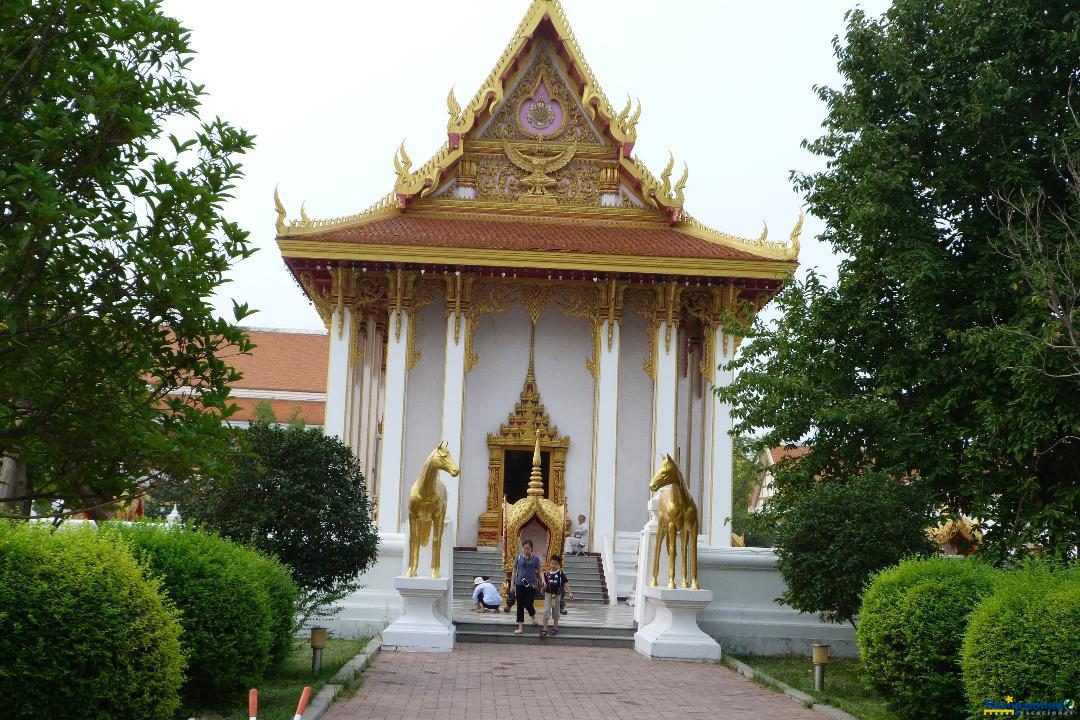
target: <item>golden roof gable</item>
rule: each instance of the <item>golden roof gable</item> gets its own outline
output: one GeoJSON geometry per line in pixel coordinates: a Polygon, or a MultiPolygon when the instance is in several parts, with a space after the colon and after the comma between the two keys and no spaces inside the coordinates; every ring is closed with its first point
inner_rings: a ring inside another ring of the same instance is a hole
{"type": "MultiPolygon", "coordinates": [[[[551,32],[568,73],[573,75],[575,101],[612,141],[612,161],[634,191],[644,202],[642,207],[613,208],[595,207],[579,211],[594,220],[613,223],[650,221],[702,240],[743,251],[761,259],[790,263],[793,269],[799,250],[799,238],[803,222],[801,213],[789,240],[769,241],[767,227],[757,239],[745,238],[712,229],[689,215],[683,209],[688,170],[684,162],[681,174],[674,181],[675,161],[672,156],[658,179],[632,152],[637,139],[636,127],[642,109],[629,101],[618,111],[604,93],[583,54],[559,0],[532,0],[511,40],[475,95],[462,107],[451,89],[446,99],[448,114],[446,143],[429,160],[415,170],[403,143],[393,158],[395,181],[392,191],[358,214],[326,219],[310,219],[304,211],[299,219],[287,220],[285,208],[275,189],[276,230],[279,238],[316,235],[332,230],[355,227],[418,209],[456,214],[489,210],[492,203],[445,200],[422,203],[452,178],[452,170],[464,158],[470,137],[508,98],[508,90],[524,70],[519,64],[551,32]]],[[[575,213],[564,208],[531,206],[507,201],[497,208],[505,221],[507,215],[571,218],[575,213]]]]}

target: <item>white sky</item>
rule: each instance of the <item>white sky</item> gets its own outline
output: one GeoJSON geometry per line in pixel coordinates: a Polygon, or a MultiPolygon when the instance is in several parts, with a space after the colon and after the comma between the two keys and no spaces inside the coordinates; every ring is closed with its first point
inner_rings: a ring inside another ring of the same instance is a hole
{"type": "MultiPolygon", "coordinates": [[[[404,137],[415,167],[423,163],[446,139],[445,96],[452,85],[464,106],[491,71],[529,4],[528,0],[415,0],[397,3],[308,0],[302,3],[243,0],[166,0],[165,9],[192,30],[197,55],[192,78],[206,85],[205,117],[217,115],[257,135],[257,148],[244,159],[246,174],[227,209],[228,216],[250,232],[260,251],[236,267],[215,303],[228,316],[231,297],[260,310],[244,324],[264,327],[322,329],[321,320],[287,272],[274,243],[273,189],[277,183],[290,217],[297,217],[302,200],[311,218],[357,213],[393,188],[392,153],[404,137]]],[[[695,217],[720,230],[756,238],[765,219],[774,240],[788,237],[802,200],[791,188],[788,172],[813,170],[822,164],[799,146],[803,139],[818,137],[825,110],[812,91],[813,84],[839,85],[830,39],[844,30],[843,14],[856,0],[705,1],[677,0],[562,0],[585,56],[611,102],[621,108],[628,93],[643,102],[635,152],[656,173],[663,169],[669,149],[690,167],[685,206],[695,217]]],[[[816,238],[822,223],[808,216],[802,237],[801,263],[834,278],[837,260],[816,238]]],[[[868,13],[881,14],[890,4],[884,0],[861,0],[868,13]]]]}

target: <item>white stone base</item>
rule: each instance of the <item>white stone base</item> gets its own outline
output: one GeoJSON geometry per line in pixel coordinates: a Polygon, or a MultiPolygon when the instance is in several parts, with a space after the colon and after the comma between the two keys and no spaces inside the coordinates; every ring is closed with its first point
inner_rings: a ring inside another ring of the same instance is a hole
{"type": "Polygon", "coordinates": [[[450,620],[443,615],[440,607],[448,602],[452,586],[452,578],[409,578],[400,576],[395,578],[394,585],[404,602],[404,614],[382,632],[382,649],[419,652],[449,652],[454,648],[455,629],[450,620]]]}
{"type": "Polygon", "coordinates": [[[635,632],[635,649],[642,654],[658,659],[716,661],[721,658],[721,649],[718,643],[699,628],[697,620],[698,613],[711,603],[713,593],[707,590],[677,589],[646,587],[643,594],[647,603],[653,607],[655,615],[651,622],[635,632]]]}

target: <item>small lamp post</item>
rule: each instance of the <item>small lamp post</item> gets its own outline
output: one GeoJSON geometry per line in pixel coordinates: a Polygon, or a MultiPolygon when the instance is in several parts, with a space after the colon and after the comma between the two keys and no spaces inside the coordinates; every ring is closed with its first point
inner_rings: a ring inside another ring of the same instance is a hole
{"type": "Polygon", "coordinates": [[[814,667],[814,687],[815,691],[824,691],[824,686],[825,667],[829,662],[829,652],[830,646],[827,644],[820,644],[816,643],[812,645],[812,660],[814,667]]]}
{"type": "Polygon", "coordinates": [[[316,673],[321,670],[323,650],[325,648],[327,639],[327,629],[324,627],[312,627],[310,633],[310,643],[312,650],[312,672],[316,673]]]}

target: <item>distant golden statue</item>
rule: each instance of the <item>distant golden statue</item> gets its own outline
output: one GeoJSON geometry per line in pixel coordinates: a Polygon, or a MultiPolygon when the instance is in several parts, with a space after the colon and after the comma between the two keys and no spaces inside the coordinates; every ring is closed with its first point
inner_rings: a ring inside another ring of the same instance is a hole
{"type": "Polygon", "coordinates": [[[572,145],[553,155],[545,155],[542,146],[537,146],[535,154],[525,154],[505,139],[503,143],[505,152],[509,160],[516,166],[529,174],[520,181],[530,187],[529,196],[549,196],[548,190],[556,184],[556,180],[548,175],[565,167],[573,158],[576,152],[576,140],[572,145]]]}
{"type": "Polygon", "coordinates": [[[447,492],[445,486],[438,476],[440,470],[445,471],[453,477],[458,477],[459,469],[452,459],[444,441],[430,454],[410,491],[408,508],[409,516],[409,564],[405,577],[416,577],[418,567],[420,546],[427,546],[430,536],[432,544],[432,578],[440,577],[441,547],[447,504],[447,492]]]}
{"type": "Polygon", "coordinates": [[[654,492],[666,487],[659,499],[657,543],[652,567],[651,586],[657,586],[662,541],[666,541],[669,555],[669,575],[668,588],[675,589],[676,563],[676,545],[681,542],[682,564],[682,588],[688,588],[688,582],[693,589],[700,589],[698,581],[697,545],[699,529],[698,509],[680,470],[670,455],[664,455],[661,465],[649,484],[650,490],[654,492]]]}

